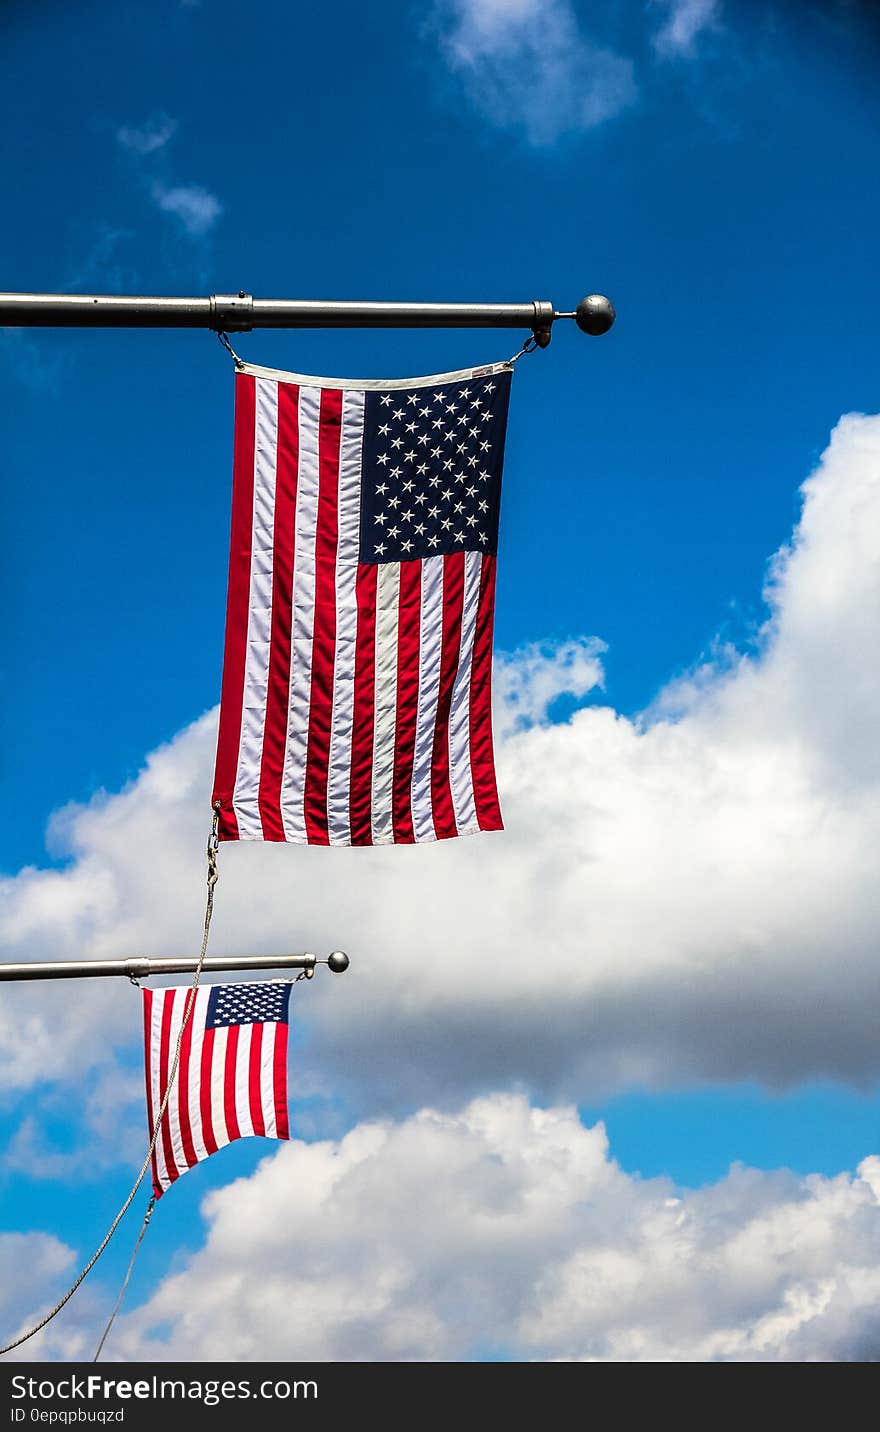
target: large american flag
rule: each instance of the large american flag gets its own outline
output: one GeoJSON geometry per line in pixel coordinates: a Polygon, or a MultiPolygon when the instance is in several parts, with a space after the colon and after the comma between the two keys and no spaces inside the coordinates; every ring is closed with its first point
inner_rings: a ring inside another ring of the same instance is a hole
{"type": "Polygon", "coordinates": [[[153,1191],[157,1198],[187,1169],[237,1138],[254,1135],[283,1139],[290,1138],[287,1108],[287,1058],[290,981],[275,981],[198,987],[183,986],[143,991],[144,1007],[147,1112],[151,1138],[165,1093],[185,1013],[195,1001],[183,1038],[179,1065],[152,1158],[153,1191]]]}
{"type": "Polygon", "coordinates": [[[345,845],[423,842],[502,827],[494,768],[491,716],[491,658],[501,477],[511,366],[501,365],[393,382],[317,379],[244,365],[237,375],[231,547],[223,686],[213,802],[220,805],[219,838],[345,845]]]}

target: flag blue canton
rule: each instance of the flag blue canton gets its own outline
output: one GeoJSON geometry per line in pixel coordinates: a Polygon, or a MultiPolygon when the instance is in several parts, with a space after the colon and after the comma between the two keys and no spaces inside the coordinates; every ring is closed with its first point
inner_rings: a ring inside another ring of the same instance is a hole
{"type": "Polygon", "coordinates": [[[290,991],[290,982],[275,981],[255,984],[233,984],[212,986],[207,1006],[206,1029],[213,1029],[239,1025],[270,1022],[288,1023],[288,1010],[290,991]]]}
{"type": "Polygon", "coordinates": [[[401,561],[468,551],[497,553],[501,477],[511,373],[503,370],[464,381],[367,392],[365,402],[361,502],[360,563],[401,561]]]}

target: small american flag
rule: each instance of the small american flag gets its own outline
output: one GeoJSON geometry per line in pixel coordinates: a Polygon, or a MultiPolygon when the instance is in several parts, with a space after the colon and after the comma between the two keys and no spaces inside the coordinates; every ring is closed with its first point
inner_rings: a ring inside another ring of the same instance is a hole
{"type": "MultiPolygon", "coordinates": [[[[192,1015],[184,1033],[179,1066],[152,1159],[153,1192],[157,1198],[186,1170],[235,1139],[252,1134],[287,1140],[290,1136],[287,1111],[287,1065],[289,982],[274,981],[262,983],[240,983],[197,988],[192,1015]]],[[[146,1092],[150,1136],[164,1097],[182,1023],[193,998],[192,986],[179,986],[156,991],[144,989],[146,1092]]]]}
{"type": "Polygon", "coordinates": [[[220,805],[219,838],[341,845],[424,842],[503,827],[495,780],[491,718],[491,659],[501,475],[512,366],[500,365],[399,382],[322,380],[246,366],[237,375],[231,550],[222,700],[213,801],[220,805]]]}

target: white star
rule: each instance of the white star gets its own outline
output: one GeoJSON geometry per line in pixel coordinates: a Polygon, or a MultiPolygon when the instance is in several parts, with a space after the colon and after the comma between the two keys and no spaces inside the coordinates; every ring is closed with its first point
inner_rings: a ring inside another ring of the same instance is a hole
{"type": "Polygon", "coordinates": [[[468,525],[471,526],[475,525],[477,521],[476,515],[470,514],[466,520],[468,525]]]}
{"type": "Polygon", "coordinates": [[[412,491],[414,484],[413,480],[410,478],[402,485],[402,490],[406,492],[412,491]]]}
{"type": "Polygon", "coordinates": [[[412,450],[405,453],[404,457],[406,461],[414,461],[416,456],[416,451],[412,450]]]}
{"type": "Polygon", "coordinates": [[[403,468],[397,467],[390,470],[390,475],[397,477],[401,475],[403,468]]]}
{"type": "Polygon", "coordinates": [[[413,393],[407,396],[407,403],[410,405],[417,405],[419,400],[418,393],[413,393]]]}
{"type": "Polygon", "coordinates": [[[423,417],[430,417],[430,410],[427,406],[419,410],[419,415],[423,417]]]}
{"type": "Polygon", "coordinates": [[[392,446],[398,449],[403,446],[403,441],[401,437],[397,437],[392,440],[392,446]]]}
{"type": "Polygon", "coordinates": [[[416,430],[417,425],[414,420],[406,425],[406,431],[413,432],[416,430]]]}
{"type": "Polygon", "coordinates": [[[384,453],[378,456],[377,461],[381,464],[385,464],[389,461],[389,457],[387,453],[384,453]]]}
{"type": "Polygon", "coordinates": [[[380,426],[378,430],[380,435],[386,435],[390,432],[390,427],[387,423],[380,426]]]}
{"type": "Polygon", "coordinates": [[[444,470],[450,470],[454,465],[453,459],[448,459],[443,463],[444,470]]]}
{"type": "Polygon", "coordinates": [[[393,526],[388,532],[389,537],[396,538],[399,534],[400,530],[397,526],[393,526]]]}
{"type": "Polygon", "coordinates": [[[428,468],[427,463],[423,462],[417,468],[417,473],[422,474],[426,472],[428,468]]]}
{"type": "Polygon", "coordinates": [[[447,412],[453,413],[457,410],[457,406],[455,403],[447,404],[447,412]]]}
{"type": "Polygon", "coordinates": [[[436,487],[440,482],[440,477],[434,474],[429,480],[429,486],[436,487]]]}
{"type": "Polygon", "coordinates": [[[479,509],[484,512],[488,511],[488,506],[489,506],[487,501],[484,500],[479,503],[479,509]]]}
{"type": "Polygon", "coordinates": [[[473,455],[469,457],[468,462],[469,466],[473,467],[478,465],[478,459],[473,455]]]}
{"type": "Polygon", "coordinates": [[[389,503],[394,509],[399,505],[401,500],[400,496],[395,494],[389,498],[389,503]]]}
{"type": "Polygon", "coordinates": [[[441,447],[437,447],[432,450],[432,455],[435,459],[440,457],[441,451],[441,447]]]}
{"type": "Polygon", "coordinates": [[[439,545],[439,538],[435,535],[433,535],[428,538],[429,545],[433,547],[439,545]]]}
{"type": "Polygon", "coordinates": [[[445,393],[441,392],[437,392],[435,396],[435,401],[443,402],[445,399],[445,393]]]}
{"type": "Polygon", "coordinates": [[[411,550],[414,544],[410,540],[406,540],[401,544],[402,550],[407,551],[407,552],[411,550]]]}
{"type": "Polygon", "coordinates": [[[383,525],[387,519],[387,514],[380,513],[375,515],[374,521],[383,525]]]}
{"type": "Polygon", "coordinates": [[[457,420],[460,425],[467,425],[468,419],[466,414],[461,414],[457,420]]]}
{"type": "Polygon", "coordinates": [[[464,504],[461,502],[457,502],[454,506],[454,511],[457,513],[461,513],[464,509],[464,504]]]}
{"type": "Polygon", "coordinates": [[[387,490],[387,486],[384,482],[378,486],[377,484],[376,491],[377,495],[384,495],[387,490]]]}
{"type": "Polygon", "coordinates": [[[379,544],[374,547],[374,553],[377,555],[383,555],[386,549],[384,542],[379,544]]]}
{"type": "Polygon", "coordinates": [[[482,403],[479,398],[471,399],[471,406],[477,409],[481,409],[482,403]]]}
{"type": "Polygon", "coordinates": [[[451,519],[446,518],[442,520],[441,525],[443,528],[448,530],[452,524],[451,519]]]}
{"type": "Polygon", "coordinates": [[[390,406],[392,400],[390,395],[381,395],[381,402],[383,405],[390,406]]]}
{"type": "Polygon", "coordinates": [[[487,440],[483,440],[480,445],[482,451],[488,451],[491,445],[487,440]]]}
{"type": "Polygon", "coordinates": [[[459,391],[458,397],[467,398],[470,394],[470,388],[466,388],[459,391]]]}
{"type": "Polygon", "coordinates": [[[462,532],[456,532],[454,535],[455,540],[461,542],[465,541],[465,534],[462,532]]]}
{"type": "Polygon", "coordinates": [[[428,515],[432,518],[437,518],[439,515],[439,509],[435,506],[429,509],[428,515]]]}
{"type": "Polygon", "coordinates": [[[417,505],[421,505],[425,503],[427,499],[425,492],[421,492],[416,495],[415,499],[414,499],[417,505]]]}
{"type": "Polygon", "coordinates": [[[494,391],[495,386],[493,382],[486,383],[486,391],[490,393],[494,391]]]}
{"type": "Polygon", "coordinates": [[[402,520],[412,521],[414,514],[412,510],[408,510],[401,513],[402,520]]]}
{"type": "Polygon", "coordinates": [[[433,421],[432,425],[436,430],[445,426],[445,422],[440,418],[433,421]]]}
{"type": "Polygon", "coordinates": [[[421,434],[418,439],[419,444],[423,446],[427,444],[430,440],[427,434],[421,434]]]}
{"type": "Polygon", "coordinates": [[[404,409],[398,409],[393,412],[393,417],[396,419],[401,419],[404,415],[404,409]]]}
{"type": "Polygon", "coordinates": [[[466,443],[462,443],[458,445],[457,450],[460,453],[464,453],[466,450],[466,443]]]}
{"type": "Polygon", "coordinates": [[[445,489],[441,494],[441,498],[448,501],[452,496],[452,489],[445,489]]]}
{"type": "Polygon", "coordinates": [[[481,412],[480,416],[483,421],[491,419],[491,412],[487,409],[485,412],[481,412]]]}
{"type": "Polygon", "coordinates": [[[420,523],[415,526],[414,530],[417,534],[422,535],[426,529],[424,523],[420,523]]]}
{"type": "Polygon", "coordinates": [[[487,542],[488,539],[486,533],[480,533],[479,536],[479,540],[483,543],[487,542]]]}
{"type": "Polygon", "coordinates": [[[471,436],[475,438],[478,437],[479,431],[477,428],[471,428],[469,431],[471,436]]]}

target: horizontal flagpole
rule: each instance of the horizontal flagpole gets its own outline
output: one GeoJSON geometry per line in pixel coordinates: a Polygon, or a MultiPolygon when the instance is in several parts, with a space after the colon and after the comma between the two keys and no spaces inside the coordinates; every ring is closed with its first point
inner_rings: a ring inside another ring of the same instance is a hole
{"type": "Polygon", "coordinates": [[[582,331],[596,335],[606,332],[614,322],[614,307],[604,295],[588,295],[572,311],[558,312],[550,301],[537,300],[521,304],[367,302],[257,299],[241,290],[238,294],[184,297],[23,293],[0,293],[0,327],[208,328],[218,332],[243,332],[261,328],[530,328],[542,346],[547,346],[552,324],[560,318],[573,319],[582,331]]]}
{"type": "MultiPolygon", "coordinates": [[[[0,981],[37,980],[121,976],[137,979],[152,976],[196,971],[199,961],[195,958],[156,958],[137,957],[117,960],[94,960],[0,964],[0,981]]],[[[301,968],[311,977],[317,964],[326,964],[333,973],[342,973],[349,967],[349,958],[343,951],[335,951],[325,958],[308,953],[280,955],[206,957],[202,964],[202,973],[245,970],[301,968]]]]}

